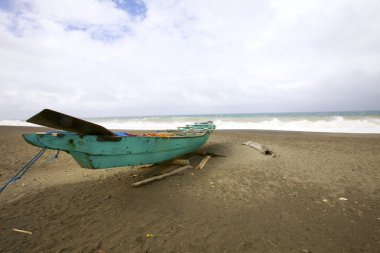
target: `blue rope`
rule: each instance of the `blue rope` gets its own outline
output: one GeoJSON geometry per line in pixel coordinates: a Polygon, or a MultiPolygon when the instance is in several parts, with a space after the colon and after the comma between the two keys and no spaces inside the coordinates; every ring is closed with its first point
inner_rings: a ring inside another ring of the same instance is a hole
{"type": "Polygon", "coordinates": [[[22,167],[20,171],[18,171],[16,175],[11,178],[0,190],[0,194],[1,193],[5,190],[6,187],[22,177],[29,168],[43,155],[46,150],[46,148],[42,148],[33,158],[22,167]]]}

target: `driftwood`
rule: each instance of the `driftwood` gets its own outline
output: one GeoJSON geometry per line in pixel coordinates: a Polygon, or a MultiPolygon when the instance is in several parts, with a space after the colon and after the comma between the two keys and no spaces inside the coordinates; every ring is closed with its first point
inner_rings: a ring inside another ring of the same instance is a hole
{"type": "MultiPolygon", "coordinates": [[[[150,168],[155,166],[157,164],[150,164],[148,165],[144,165],[138,168],[141,169],[145,169],[150,168]]],[[[132,168],[134,167],[133,165],[132,168]]]]}
{"type": "Polygon", "coordinates": [[[202,170],[208,161],[211,157],[209,154],[208,156],[207,156],[204,158],[203,159],[196,167],[195,169],[200,170],[202,170]]]}
{"type": "Polygon", "coordinates": [[[174,160],[170,160],[162,163],[162,164],[167,165],[176,165],[185,166],[190,164],[189,161],[190,160],[180,159],[172,159],[174,160]]]}
{"type": "Polygon", "coordinates": [[[266,147],[256,142],[252,141],[248,141],[248,142],[243,143],[243,145],[246,145],[255,149],[265,155],[274,155],[273,151],[266,147]]]}
{"type": "Polygon", "coordinates": [[[11,230],[13,230],[13,231],[26,234],[32,235],[32,232],[24,230],[16,229],[15,228],[11,230]]]}
{"type": "Polygon", "coordinates": [[[158,176],[153,177],[137,182],[133,183],[132,186],[138,186],[142,185],[155,181],[160,180],[167,177],[178,173],[185,170],[185,169],[192,168],[192,166],[191,165],[187,165],[182,167],[181,167],[174,170],[168,173],[163,174],[158,176]]]}
{"type": "Polygon", "coordinates": [[[207,152],[203,151],[205,152],[198,152],[197,155],[205,156],[218,157],[227,157],[227,156],[211,152],[207,152]]]}

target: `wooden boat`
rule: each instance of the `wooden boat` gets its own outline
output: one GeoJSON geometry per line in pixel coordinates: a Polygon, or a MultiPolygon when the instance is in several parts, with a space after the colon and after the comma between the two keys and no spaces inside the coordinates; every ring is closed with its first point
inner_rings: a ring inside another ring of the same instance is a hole
{"type": "Polygon", "coordinates": [[[123,132],[113,132],[99,125],[51,110],[45,109],[26,121],[53,128],[60,129],[60,131],[53,131],[41,133],[33,133],[23,134],[23,138],[29,143],[35,146],[48,149],[65,151],[71,155],[78,163],[82,167],[96,169],[126,166],[158,163],[175,158],[194,151],[206,143],[215,126],[211,121],[193,124],[178,128],[177,130],[157,131],[153,133],[141,134],[136,135],[123,132]]]}

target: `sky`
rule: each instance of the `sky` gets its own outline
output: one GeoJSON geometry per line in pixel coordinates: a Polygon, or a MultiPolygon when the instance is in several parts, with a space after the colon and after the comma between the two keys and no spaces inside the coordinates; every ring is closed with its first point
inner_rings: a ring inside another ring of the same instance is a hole
{"type": "Polygon", "coordinates": [[[380,2],[376,0],[273,0],[263,1],[183,0],[112,0],[0,0],[0,119],[26,119],[43,109],[48,108],[81,117],[228,113],[285,112],[364,110],[380,110],[380,2]]]}

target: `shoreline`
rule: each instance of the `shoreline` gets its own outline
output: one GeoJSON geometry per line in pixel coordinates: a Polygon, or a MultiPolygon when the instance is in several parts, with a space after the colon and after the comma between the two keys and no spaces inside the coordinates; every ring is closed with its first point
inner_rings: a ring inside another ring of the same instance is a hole
{"type": "MultiPolygon", "coordinates": [[[[70,155],[62,152],[58,160],[47,162],[46,158],[56,153],[48,152],[19,180],[7,188],[0,196],[0,224],[0,251],[37,252],[55,251],[66,252],[95,252],[100,249],[110,252],[166,252],[170,251],[191,252],[376,252],[380,244],[380,185],[380,134],[361,134],[252,130],[216,130],[202,150],[228,156],[212,158],[202,171],[188,170],[179,175],[137,188],[130,187],[132,183],[167,170],[163,167],[152,168],[128,167],[99,170],[84,169],[79,167],[70,155]],[[241,143],[249,140],[254,140],[273,149],[277,157],[265,156],[241,143]],[[24,235],[14,232],[13,228],[31,231],[33,235],[24,235]]],[[[0,161],[0,185],[4,184],[39,149],[26,143],[20,135],[26,131],[39,131],[47,128],[0,126],[0,151],[3,155],[0,161]]],[[[189,161],[194,165],[199,162],[199,157],[189,161]]]]}

